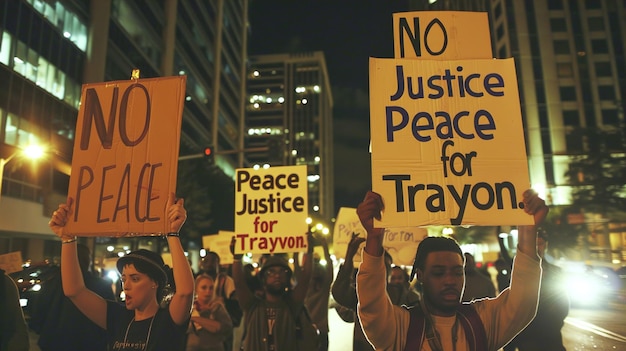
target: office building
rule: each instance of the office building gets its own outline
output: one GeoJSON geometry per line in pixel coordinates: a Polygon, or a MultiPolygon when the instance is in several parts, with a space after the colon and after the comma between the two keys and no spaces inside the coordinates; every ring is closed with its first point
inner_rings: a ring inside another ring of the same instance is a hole
{"type": "MultiPolygon", "coordinates": [[[[114,0],[0,0],[0,80],[3,84],[0,95],[0,157],[9,158],[18,148],[35,141],[49,146],[51,153],[48,158],[33,165],[15,157],[4,168],[0,206],[0,253],[20,251],[25,259],[36,261],[58,255],[60,243],[47,227],[51,212],[67,197],[71,157],[82,84],[87,83],[130,79],[132,69],[139,69],[141,78],[187,75],[187,85],[179,155],[199,155],[206,146],[213,146],[217,150],[241,150],[244,144],[243,129],[247,44],[247,0],[221,0],[199,1],[192,0],[136,1],[114,0]]],[[[216,162],[219,171],[227,175],[234,175],[234,169],[244,164],[244,154],[231,153],[218,156],[216,162]]],[[[105,239],[97,243],[117,249],[121,241],[105,239]]]]}
{"type": "Polygon", "coordinates": [[[246,148],[259,151],[247,152],[247,160],[252,167],[291,165],[307,165],[309,214],[315,219],[324,222],[328,228],[334,215],[333,145],[332,118],[333,102],[324,54],[320,51],[295,54],[258,55],[249,58],[246,112],[246,148]]]}

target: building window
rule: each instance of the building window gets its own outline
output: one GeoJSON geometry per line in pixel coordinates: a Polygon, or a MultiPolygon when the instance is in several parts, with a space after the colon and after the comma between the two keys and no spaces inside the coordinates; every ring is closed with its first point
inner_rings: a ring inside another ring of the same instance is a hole
{"type": "Polygon", "coordinates": [[[5,136],[4,143],[15,146],[24,147],[29,145],[38,143],[38,139],[33,132],[36,131],[36,127],[28,121],[20,118],[13,114],[9,113],[7,116],[5,131],[5,136]]]}
{"type": "Polygon", "coordinates": [[[580,126],[579,113],[577,110],[566,110],[564,111],[563,112],[563,122],[565,126],[574,127],[578,127],[580,126]]]}
{"type": "Polygon", "coordinates": [[[573,86],[564,86],[560,87],[560,92],[561,100],[564,101],[576,101],[576,88],[573,86]]]}
{"type": "Polygon", "coordinates": [[[551,10],[563,10],[563,4],[562,0],[548,0],[548,9],[551,10]]]}
{"type": "Polygon", "coordinates": [[[567,27],[565,18],[560,17],[558,18],[551,18],[550,20],[550,24],[552,32],[565,32],[567,31],[567,27]]]}
{"type": "Polygon", "coordinates": [[[580,133],[574,132],[570,133],[566,133],[566,147],[568,152],[575,153],[579,153],[583,152],[583,141],[581,137],[580,133]]]}
{"type": "Polygon", "coordinates": [[[598,86],[598,92],[600,100],[605,100],[614,101],[616,96],[614,87],[612,86],[598,86]]]}
{"type": "Polygon", "coordinates": [[[11,37],[7,32],[3,32],[0,44],[0,63],[2,63],[8,66],[9,66],[10,62],[11,37]]]}
{"type": "Polygon", "coordinates": [[[586,0],[585,3],[585,8],[588,9],[601,9],[602,7],[602,2],[597,0],[586,0]]]}
{"type": "Polygon", "coordinates": [[[593,53],[600,54],[608,53],[608,45],[606,40],[604,39],[593,39],[592,41],[591,39],[591,44],[593,53]]]}
{"type": "Polygon", "coordinates": [[[593,32],[604,31],[604,22],[602,18],[600,17],[589,17],[588,20],[588,26],[590,31],[593,32]]]}
{"type": "Polygon", "coordinates": [[[573,75],[573,69],[571,63],[567,62],[562,62],[564,63],[557,63],[557,73],[559,77],[572,77],[573,75]]]}
{"type": "Polygon", "coordinates": [[[504,37],[504,26],[505,25],[501,24],[497,27],[496,33],[497,32],[496,38],[500,38],[504,37]]]}
{"type": "Polygon", "coordinates": [[[594,63],[596,75],[599,77],[609,77],[612,75],[611,66],[610,62],[597,62],[595,64],[594,63]]]}
{"type": "Polygon", "coordinates": [[[570,54],[569,43],[567,40],[555,40],[553,44],[554,46],[554,50],[555,54],[570,54]]]}
{"type": "Polygon", "coordinates": [[[603,109],[601,113],[602,113],[602,123],[605,125],[611,125],[615,126],[619,125],[618,111],[615,109],[603,109]]]}

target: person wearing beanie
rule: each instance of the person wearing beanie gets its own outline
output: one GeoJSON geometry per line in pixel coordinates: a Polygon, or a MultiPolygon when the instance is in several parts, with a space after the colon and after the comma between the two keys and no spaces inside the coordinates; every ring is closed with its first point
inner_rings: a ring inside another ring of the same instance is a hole
{"type": "Polygon", "coordinates": [[[306,350],[306,347],[313,347],[317,351],[317,345],[310,345],[299,338],[297,327],[300,323],[299,319],[302,312],[305,308],[304,302],[311,278],[313,246],[311,240],[311,234],[309,232],[306,253],[296,286],[292,288],[292,280],[293,272],[286,259],[279,255],[268,256],[258,274],[263,290],[263,296],[258,296],[248,286],[243,272],[241,259],[243,255],[234,253],[235,237],[231,242],[231,251],[234,257],[234,261],[232,269],[239,303],[244,312],[245,330],[244,337],[241,343],[242,350],[306,350]]]}
{"type": "Polygon", "coordinates": [[[167,240],[172,259],[174,283],[176,290],[168,304],[163,308],[161,304],[168,281],[167,267],[159,254],[143,249],[131,252],[118,260],[117,267],[120,272],[125,296],[125,306],[112,301],[108,301],[86,288],[78,262],[76,238],[68,236],[63,230],[73,210],[73,199],[69,198],[66,204],[61,204],[53,214],[49,224],[50,228],[62,240],[61,265],[62,284],[64,293],[84,315],[97,325],[106,330],[108,349],[117,351],[132,350],[184,350],[186,329],[189,323],[194,293],[194,278],[180,241],[178,234],[187,217],[183,199],[177,199],[172,192],[167,200],[167,214],[170,225],[167,240]]]}

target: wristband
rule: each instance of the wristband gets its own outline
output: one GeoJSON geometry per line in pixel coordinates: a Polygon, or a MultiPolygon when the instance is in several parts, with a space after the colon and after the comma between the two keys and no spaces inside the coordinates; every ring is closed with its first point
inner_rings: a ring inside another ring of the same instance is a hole
{"type": "Polygon", "coordinates": [[[69,239],[62,240],[62,244],[66,244],[70,243],[75,242],[77,241],[77,237],[73,237],[69,239]]]}
{"type": "Polygon", "coordinates": [[[165,235],[168,237],[178,237],[181,235],[177,232],[170,232],[165,235]]]}

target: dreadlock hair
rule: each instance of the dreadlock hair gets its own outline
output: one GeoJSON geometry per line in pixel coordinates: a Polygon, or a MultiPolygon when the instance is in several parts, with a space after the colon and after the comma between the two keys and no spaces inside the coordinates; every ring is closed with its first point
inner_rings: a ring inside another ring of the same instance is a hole
{"type": "Polygon", "coordinates": [[[419,243],[409,280],[412,281],[418,269],[423,270],[425,266],[426,259],[429,253],[433,252],[446,251],[458,253],[464,261],[464,257],[458,242],[454,239],[447,237],[427,237],[419,243]]]}

